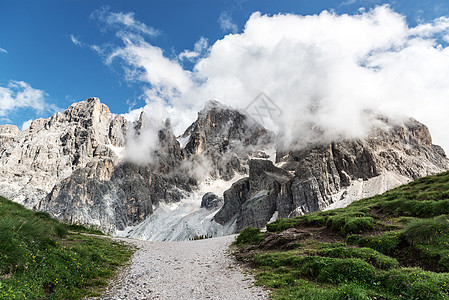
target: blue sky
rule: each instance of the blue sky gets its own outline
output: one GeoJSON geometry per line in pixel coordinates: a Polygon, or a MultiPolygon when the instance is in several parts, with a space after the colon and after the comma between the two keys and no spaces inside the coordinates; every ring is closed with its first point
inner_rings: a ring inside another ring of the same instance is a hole
{"type": "MultiPolygon", "coordinates": [[[[185,95],[182,80],[167,88],[166,77],[176,77],[175,72],[189,74],[201,59],[210,55],[212,46],[218,46],[220,40],[230,40],[229,34],[241,34],[250,17],[257,11],[263,15],[290,14],[301,16],[319,14],[325,9],[338,16],[343,14],[358,15],[368,12],[374,7],[389,4],[388,14],[396,14],[405,18],[405,24],[411,28],[425,24],[438,28],[435,19],[449,15],[449,5],[448,1],[412,0],[383,1],[369,0],[322,1],[295,0],[213,1],[208,0],[178,1],[93,1],[83,0],[47,1],[0,0],[0,123],[13,123],[21,127],[25,121],[39,117],[49,117],[54,111],[64,109],[74,102],[93,96],[98,97],[115,113],[125,113],[161,99],[169,104],[171,99],[185,95]],[[159,66],[173,67],[174,72],[161,79],[149,71],[156,62],[152,60],[145,61],[146,49],[165,62],[159,66]],[[134,46],[139,45],[139,52],[131,52],[137,49],[126,46],[126,40],[134,46]],[[148,76],[134,76],[141,73],[148,76]],[[162,56],[155,52],[161,51],[162,56]]],[[[436,50],[435,40],[445,48],[448,40],[443,38],[448,28],[441,25],[441,29],[433,30],[429,37],[420,34],[420,38],[431,39],[436,50]]],[[[209,69],[203,72],[193,72],[198,80],[212,82],[214,78],[209,69]]],[[[198,82],[194,80],[186,85],[185,89],[191,89],[198,82]]],[[[194,93],[197,97],[210,97],[206,92],[194,93]]],[[[190,102],[185,106],[191,108],[195,106],[190,102]]],[[[204,104],[204,99],[197,99],[200,104],[204,104]]],[[[379,20],[384,19],[379,12],[379,20]]],[[[446,89],[439,94],[445,95],[446,89]]]]}

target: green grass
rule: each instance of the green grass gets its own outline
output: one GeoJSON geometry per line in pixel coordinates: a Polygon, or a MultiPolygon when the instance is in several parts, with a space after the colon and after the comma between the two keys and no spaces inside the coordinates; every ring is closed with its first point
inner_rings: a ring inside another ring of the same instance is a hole
{"type": "Polygon", "coordinates": [[[80,226],[66,225],[53,218],[47,213],[31,211],[16,203],[0,197],[0,299],[80,299],[86,296],[99,295],[99,291],[106,285],[109,278],[113,277],[116,269],[128,261],[134,251],[127,246],[113,241],[107,238],[102,238],[84,235],[79,232],[102,233],[97,230],[80,226]]]}
{"type": "Polygon", "coordinates": [[[243,246],[250,244],[258,245],[264,240],[264,236],[263,235],[260,231],[260,229],[253,228],[251,227],[247,227],[239,234],[234,243],[234,245],[243,246]]]}
{"type": "Polygon", "coordinates": [[[253,250],[239,253],[238,257],[251,262],[258,267],[256,284],[265,286],[271,289],[272,299],[449,299],[449,171],[435,176],[425,177],[380,195],[358,201],[345,208],[311,214],[290,219],[281,219],[267,226],[267,231],[277,233],[293,227],[312,232],[311,237],[298,243],[294,250],[269,250],[261,248],[260,232],[252,231],[259,238],[253,241],[245,237],[245,245],[254,244],[253,250]]]}

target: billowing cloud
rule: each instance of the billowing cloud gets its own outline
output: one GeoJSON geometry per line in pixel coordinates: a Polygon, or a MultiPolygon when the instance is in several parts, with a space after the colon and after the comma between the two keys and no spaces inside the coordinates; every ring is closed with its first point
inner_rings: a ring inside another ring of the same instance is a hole
{"type": "Polygon", "coordinates": [[[32,109],[40,113],[45,111],[49,111],[53,112],[57,110],[55,106],[50,104],[46,102],[45,97],[45,92],[41,90],[32,88],[28,83],[21,81],[10,81],[7,86],[0,86],[0,117],[3,117],[16,110],[26,108],[32,109]]]}
{"type": "Polygon", "coordinates": [[[107,63],[111,63],[115,58],[120,58],[130,66],[126,70],[126,76],[128,80],[138,80],[147,82],[151,84],[152,88],[147,91],[148,97],[154,101],[159,100],[168,101],[188,92],[192,87],[193,83],[188,72],[181,67],[176,60],[172,60],[164,56],[162,49],[152,45],[141,38],[134,35],[124,33],[120,35],[125,47],[114,50],[107,58],[107,63]]]}
{"type": "Polygon", "coordinates": [[[8,51],[2,48],[0,48],[0,53],[4,53],[7,54],[8,52],[8,51]]]}
{"type": "Polygon", "coordinates": [[[233,22],[232,18],[229,13],[225,11],[221,13],[219,18],[218,21],[220,25],[220,27],[224,32],[229,33],[227,32],[235,33],[239,30],[238,29],[237,25],[233,22]]]}
{"type": "Polygon", "coordinates": [[[373,114],[382,114],[394,119],[412,116],[430,127],[435,142],[441,144],[449,153],[449,140],[446,132],[449,127],[449,48],[438,42],[448,36],[448,21],[445,17],[413,27],[408,25],[404,16],[397,13],[387,6],[383,6],[353,15],[339,15],[335,13],[324,11],[318,15],[303,16],[291,14],[280,14],[271,16],[255,13],[250,17],[241,33],[228,35],[212,44],[203,56],[199,57],[192,71],[184,70],[177,60],[168,58],[161,49],[145,41],[143,37],[129,34],[121,36],[123,44],[111,53],[109,59],[121,58],[126,69],[127,78],[148,83],[145,93],[149,107],[154,105],[166,108],[155,110],[160,117],[170,117],[178,133],[184,129],[181,125],[191,122],[207,100],[215,99],[232,106],[243,109],[263,90],[283,112],[280,117],[273,116],[278,131],[287,145],[365,136],[373,126],[373,114]]]}

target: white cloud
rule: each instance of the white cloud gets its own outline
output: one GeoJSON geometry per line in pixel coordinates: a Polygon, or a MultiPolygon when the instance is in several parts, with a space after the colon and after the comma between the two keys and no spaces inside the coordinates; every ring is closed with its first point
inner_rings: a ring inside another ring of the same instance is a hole
{"type": "Polygon", "coordinates": [[[80,47],[82,47],[82,43],[72,34],[70,36],[72,43],[80,47]]]}
{"type": "Polygon", "coordinates": [[[147,96],[150,100],[155,101],[163,100],[164,101],[174,99],[180,95],[185,93],[192,87],[193,83],[189,75],[177,62],[164,56],[163,52],[160,48],[153,46],[142,39],[133,35],[125,34],[120,34],[125,47],[116,49],[108,56],[107,63],[111,63],[114,59],[119,58],[123,59],[130,67],[126,69],[126,76],[128,80],[138,80],[151,83],[152,88],[147,91],[147,96]]]}
{"type": "Polygon", "coordinates": [[[357,0],[348,0],[344,1],[340,4],[344,6],[345,5],[351,5],[355,3],[356,3],[357,0]]]}
{"type": "Polygon", "coordinates": [[[448,34],[449,32],[449,17],[441,17],[433,21],[432,23],[423,23],[415,27],[410,29],[410,35],[413,35],[423,37],[427,37],[425,38],[431,37],[436,34],[444,34],[444,33],[448,34]]]}
{"type": "Polygon", "coordinates": [[[160,34],[159,31],[135,19],[134,13],[126,13],[120,12],[118,13],[110,12],[108,7],[104,7],[96,11],[92,15],[93,18],[97,18],[101,21],[112,27],[119,26],[124,27],[128,30],[130,30],[138,33],[147,35],[152,36],[156,36],[160,34]]]}
{"type": "Polygon", "coordinates": [[[28,120],[24,122],[23,123],[21,127],[21,131],[23,131],[29,128],[31,124],[33,121],[31,118],[30,120],[28,120]]]}
{"type": "Polygon", "coordinates": [[[263,90],[283,111],[282,116],[275,120],[285,143],[310,142],[317,138],[316,129],[322,130],[319,140],[363,137],[371,128],[373,124],[369,111],[386,115],[393,119],[399,116],[412,116],[430,127],[435,142],[442,145],[449,153],[449,141],[447,137],[449,102],[449,48],[437,44],[436,39],[447,34],[447,20],[442,18],[410,28],[403,15],[394,12],[387,5],[353,15],[339,15],[325,11],[318,15],[302,16],[290,14],[281,14],[270,16],[254,13],[246,23],[243,32],[226,36],[209,47],[207,53],[199,56],[193,71],[184,70],[179,63],[166,57],[161,49],[136,36],[122,34],[123,45],[112,52],[109,61],[119,56],[123,60],[128,80],[138,80],[149,83],[144,93],[149,101],[145,109],[148,113],[162,118],[171,117],[174,126],[179,132],[196,117],[196,112],[211,98],[232,106],[243,109],[263,90]],[[155,106],[159,109],[149,109],[155,106]]]}
{"type": "Polygon", "coordinates": [[[208,41],[206,38],[202,37],[194,44],[194,50],[184,50],[183,52],[178,55],[179,59],[182,60],[186,59],[192,61],[196,58],[200,57],[209,46],[208,41]]]}
{"type": "Polygon", "coordinates": [[[2,48],[0,48],[0,53],[4,53],[7,54],[8,52],[8,51],[2,48]]]}
{"type": "Polygon", "coordinates": [[[218,20],[220,27],[224,32],[228,32],[235,33],[239,30],[238,29],[237,25],[233,22],[232,18],[228,12],[222,12],[218,20]]]}
{"type": "Polygon", "coordinates": [[[45,101],[45,92],[41,90],[32,88],[28,83],[21,81],[10,81],[7,86],[4,87],[0,86],[0,117],[6,116],[10,113],[18,109],[29,108],[34,110],[40,113],[46,111],[56,111],[57,109],[54,105],[50,104],[45,101]]]}

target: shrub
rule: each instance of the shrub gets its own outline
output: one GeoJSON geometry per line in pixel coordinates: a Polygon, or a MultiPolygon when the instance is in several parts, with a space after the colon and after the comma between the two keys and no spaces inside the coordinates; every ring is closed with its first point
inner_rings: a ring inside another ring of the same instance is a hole
{"type": "Polygon", "coordinates": [[[323,249],[317,252],[319,255],[332,257],[339,258],[358,258],[363,260],[378,268],[383,269],[388,269],[400,266],[399,265],[399,262],[395,259],[385,255],[373,249],[369,248],[351,248],[342,246],[334,248],[327,249],[323,249]]]}
{"type": "Polygon", "coordinates": [[[234,243],[236,245],[244,245],[251,244],[258,245],[263,241],[264,237],[263,233],[260,232],[260,229],[249,227],[247,227],[238,235],[234,243]]]}
{"type": "Polygon", "coordinates": [[[408,224],[403,233],[403,235],[409,244],[414,245],[421,243],[428,244],[432,242],[439,234],[447,233],[449,230],[449,219],[445,216],[441,216],[434,219],[429,219],[417,220],[412,222],[408,224]]]}
{"type": "Polygon", "coordinates": [[[327,216],[324,216],[321,214],[314,213],[316,214],[312,214],[306,215],[301,217],[301,219],[307,223],[307,224],[317,226],[325,226],[327,222],[328,218],[327,216]]]}
{"type": "Polygon", "coordinates": [[[360,243],[361,237],[357,234],[349,234],[351,235],[347,235],[346,240],[347,243],[351,245],[358,245],[360,243]]]}
{"type": "Polygon", "coordinates": [[[382,274],[379,278],[384,288],[406,299],[444,299],[448,297],[449,291],[449,274],[445,273],[436,273],[425,271],[419,268],[402,268],[398,269],[393,269],[382,274]]]}
{"type": "Polygon", "coordinates": [[[369,231],[374,229],[374,225],[375,221],[372,217],[361,217],[357,218],[350,218],[341,229],[341,233],[344,235],[357,233],[361,233],[369,231]]]}
{"type": "Polygon", "coordinates": [[[300,221],[298,218],[294,218],[288,219],[289,218],[284,218],[282,219],[278,219],[274,222],[266,225],[267,229],[267,231],[272,232],[280,232],[285,230],[291,228],[295,227],[299,225],[300,221]]]}
{"type": "Polygon", "coordinates": [[[332,283],[336,284],[346,282],[351,282],[370,283],[374,281],[375,277],[375,268],[371,265],[360,259],[351,259],[329,258],[317,256],[309,256],[303,258],[295,264],[300,263],[299,267],[302,274],[304,275],[322,282],[332,283]]]}
{"type": "Polygon", "coordinates": [[[387,255],[392,254],[394,250],[398,247],[401,242],[401,236],[399,231],[391,231],[379,236],[364,237],[359,240],[359,245],[363,247],[368,247],[387,255]]]}

